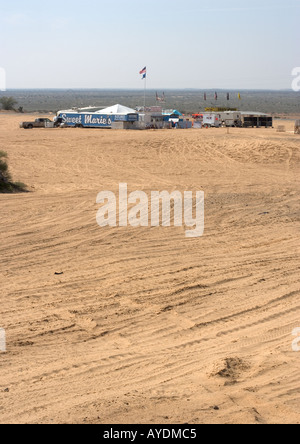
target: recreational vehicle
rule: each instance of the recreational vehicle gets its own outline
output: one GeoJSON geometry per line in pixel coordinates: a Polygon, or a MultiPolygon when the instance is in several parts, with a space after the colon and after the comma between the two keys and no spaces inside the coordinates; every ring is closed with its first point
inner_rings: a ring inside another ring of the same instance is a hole
{"type": "Polygon", "coordinates": [[[224,111],[226,112],[219,113],[219,118],[221,121],[221,125],[224,127],[240,127],[242,123],[241,118],[241,113],[237,111],[224,111]]]}
{"type": "Polygon", "coordinates": [[[203,114],[203,127],[205,128],[209,128],[213,127],[217,128],[221,126],[221,122],[222,123],[218,114],[214,113],[207,113],[203,114]]]}

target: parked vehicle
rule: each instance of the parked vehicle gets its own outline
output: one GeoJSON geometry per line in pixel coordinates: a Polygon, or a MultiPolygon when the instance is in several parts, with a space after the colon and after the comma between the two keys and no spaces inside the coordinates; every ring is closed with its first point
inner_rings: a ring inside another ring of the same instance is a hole
{"type": "Polygon", "coordinates": [[[241,127],[242,125],[241,113],[237,111],[227,111],[219,114],[219,117],[221,121],[221,125],[224,127],[241,127]]]}
{"type": "Polygon", "coordinates": [[[32,122],[23,122],[20,124],[20,128],[28,129],[39,128],[45,128],[48,122],[49,124],[53,123],[50,119],[46,118],[39,118],[32,122]]]}
{"type": "Polygon", "coordinates": [[[205,128],[209,128],[213,127],[218,128],[220,127],[222,122],[221,121],[218,114],[212,113],[205,113],[207,114],[203,114],[203,127],[205,128]]]}
{"type": "Polygon", "coordinates": [[[295,125],[295,134],[300,134],[300,120],[296,120],[295,125]]]}

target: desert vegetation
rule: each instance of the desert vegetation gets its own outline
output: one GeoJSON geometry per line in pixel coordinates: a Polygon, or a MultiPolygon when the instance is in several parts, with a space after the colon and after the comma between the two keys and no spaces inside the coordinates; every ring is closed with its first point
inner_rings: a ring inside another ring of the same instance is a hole
{"type": "Polygon", "coordinates": [[[9,170],[7,162],[7,153],[3,151],[0,151],[0,193],[7,192],[18,192],[25,191],[26,189],[26,185],[20,182],[15,182],[17,183],[12,182],[12,178],[10,173],[9,170]]]}
{"type": "Polygon", "coordinates": [[[5,111],[10,111],[15,110],[15,106],[18,102],[12,97],[7,97],[5,96],[0,98],[0,103],[2,107],[2,109],[7,110],[5,111]]]}

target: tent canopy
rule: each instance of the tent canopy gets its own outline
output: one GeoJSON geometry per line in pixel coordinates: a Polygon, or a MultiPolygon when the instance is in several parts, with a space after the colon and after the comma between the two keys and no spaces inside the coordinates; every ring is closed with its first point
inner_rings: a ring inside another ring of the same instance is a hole
{"type": "Polygon", "coordinates": [[[119,104],[103,109],[99,109],[98,107],[76,108],[71,109],[67,110],[62,110],[57,113],[60,114],[65,113],[68,114],[86,114],[93,113],[91,114],[112,115],[120,115],[137,114],[137,111],[135,110],[119,104]]]}
{"type": "Polygon", "coordinates": [[[117,104],[115,105],[98,111],[94,114],[99,114],[110,115],[108,114],[116,115],[120,115],[137,114],[137,111],[134,110],[125,106],[119,105],[121,104],[117,104]]]}
{"type": "Polygon", "coordinates": [[[164,110],[163,113],[163,115],[182,116],[182,114],[177,110],[164,110]]]}

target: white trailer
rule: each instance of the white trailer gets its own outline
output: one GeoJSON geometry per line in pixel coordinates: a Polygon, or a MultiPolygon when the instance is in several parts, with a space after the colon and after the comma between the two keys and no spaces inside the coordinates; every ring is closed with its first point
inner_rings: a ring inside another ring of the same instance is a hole
{"type": "Polygon", "coordinates": [[[218,114],[216,113],[206,113],[204,114],[203,115],[203,127],[205,128],[209,128],[213,127],[217,128],[221,126],[221,122],[218,114]]]}

